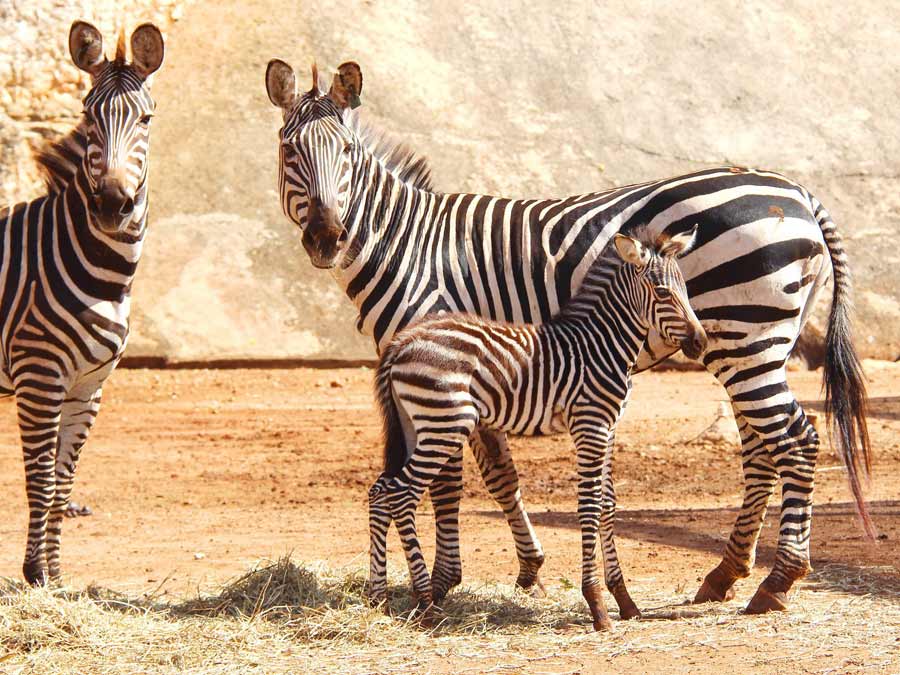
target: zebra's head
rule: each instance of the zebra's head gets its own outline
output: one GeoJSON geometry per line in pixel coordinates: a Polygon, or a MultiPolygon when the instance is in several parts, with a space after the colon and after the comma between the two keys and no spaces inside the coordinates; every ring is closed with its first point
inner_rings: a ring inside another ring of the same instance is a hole
{"type": "Polygon", "coordinates": [[[303,245],[315,267],[328,269],[335,266],[346,243],[348,234],[345,224],[356,157],[361,151],[357,138],[344,122],[344,112],[358,105],[362,86],[362,74],[357,63],[349,62],[340,65],[327,94],[320,86],[317,70],[313,65],[312,87],[299,95],[293,68],[283,61],[274,58],[268,65],[266,73],[266,87],[271,102],[283,110],[284,124],[280,131],[279,162],[279,185],[283,212],[301,229],[303,245]]]}
{"type": "Polygon", "coordinates": [[[132,62],[126,63],[124,33],[120,34],[114,60],[108,60],[104,54],[102,37],[97,27],[82,21],[72,23],[69,36],[69,49],[73,61],[78,68],[90,74],[93,85],[84,100],[84,116],[86,127],[86,145],[83,164],[89,190],[88,200],[93,222],[106,233],[121,232],[142,218],[146,207],[146,181],[148,170],[149,128],[155,105],[149,93],[148,79],[161,65],[164,54],[163,38],[158,28],[151,24],[140,25],[131,35],[132,62]]]}
{"type": "Polygon", "coordinates": [[[692,230],[671,236],[663,232],[652,246],[642,243],[640,239],[622,234],[616,234],[613,242],[620,257],[635,268],[636,298],[640,311],[651,327],[658,331],[666,343],[673,347],[680,347],[687,357],[697,359],[707,347],[707,336],[690,304],[685,282],[676,259],[690,252],[695,242],[697,229],[696,224],[692,230]]]}

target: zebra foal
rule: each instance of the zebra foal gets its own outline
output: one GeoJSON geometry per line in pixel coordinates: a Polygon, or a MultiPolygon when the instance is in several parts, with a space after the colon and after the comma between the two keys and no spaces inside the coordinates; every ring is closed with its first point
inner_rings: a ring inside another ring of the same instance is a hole
{"type": "Polygon", "coordinates": [[[36,157],[47,173],[48,195],[0,211],[0,395],[15,395],[24,457],[29,520],[23,575],[30,584],[43,585],[60,575],[61,524],[70,496],[79,455],[99,411],[102,385],[119,360],[127,343],[131,290],[146,231],[149,127],[155,104],[149,94],[148,79],[161,65],[165,48],[160,30],[152,24],[141,24],[131,35],[132,62],[126,62],[125,33],[120,34],[114,60],[104,57],[102,35],[93,25],[76,20],[69,31],[69,50],[75,66],[91,75],[92,86],[84,100],[84,117],[66,137],[36,157]]]}
{"type": "Polygon", "coordinates": [[[593,264],[578,293],[556,318],[540,326],[515,326],[464,315],[428,319],[398,334],[384,351],[377,374],[376,391],[385,427],[385,469],[369,491],[370,555],[369,597],[378,603],[386,594],[386,536],[391,521],[395,522],[404,547],[418,608],[428,620],[433,598],[430,579],[416,535],[415,512],[420,499],[450,459],[460,456],[465,443],[478,426],[514,434],[533,435],[568,430],[576,446],[578,479],[578,511],[582,534],[582,588],[596,631],[612,628],[597,576],[596,551],[599,530],[606,584],[616,601],[623,619],[641,616],[626,588],[613,541],[615,496],[612,479],[612,448],[615,430],[631,389],[631,373],[650,328],[655,328],[666,343],[697,359],[706,347],[707,337],[688,301],[687,288],[675,258],[689,251],[697,232],[696,225],[690,232],[670,236],[663,233],[652,244],[645,232],[638,238],[616,233],[606,254],[593,264]]]}

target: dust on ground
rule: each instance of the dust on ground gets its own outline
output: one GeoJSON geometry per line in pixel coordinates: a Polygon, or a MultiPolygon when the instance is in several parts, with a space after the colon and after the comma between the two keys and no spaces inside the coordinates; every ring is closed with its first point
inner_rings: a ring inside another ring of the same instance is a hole
{"type": "MultiPolygon", "coordinates": [[[[737,448],[725,443],[692,442],[714,418],[725,393],[706,372],[645,373],[636,377],[635,390],[619,432],[615,471],[619,507],[617,537],[620,558],[635,600],[656,619],[636,623],[617,622],[614,635],[589,636],[589,623],[547,628],[556,640],[542,652],[539,637],[524,639],[488,631],[449,646],[439,637],[416,637],[415,659],[402,661],[398,672],[598,672],[607,670],[689,672],[700,667],[751,668],[756,672],[896,672],[900,665],[900,626],[894,622],[900,590],[897,557],[900,550],[900,396],[900,366],[869,361],[870,423],[875,456],[871,508],[883,539],[876,544],[865,541],[857,524],[840,462],[825,442],[818,462],[811,560],[817,572],[799,587],[790,614],[757,618],[739,614],[773,560],[779,510],[774,502],[762,534],[756,572],[738,585],[736,602],[703,608],[689,618],[671,607],[693,596],[704,574],[717,562],[740,501],[741,475],[737,448]]],[[[82,589],[91,582],[131,597],[149,593],[164,603],[215,590],[262,559],[275,559],[289,553],[297,564],[324,563],[356,578],[367,566],[366,491],[381,467],[380,428],[371,393],[371,369],[325,370],[119,370],[107,384],[102,411],[77,473],[76,497],[94,508],[93,517],[65,521],[62,564],[68,586],[82,589]]],[[[537,608],[578,596],[580,560],[579,530],[575,513],[574,454],[567,436],[512,440],[525,500],[548,557],[542,573],[550,598],[520,601],[537,608]]],[[[468,455],[461,520],[464,577],[470,589],[511,587],[517,571],[513,543],[501,513],[491,501],[468,455]]],[[[14,402],[0,401],[0,482],[7,497],[0,505],[0,576],[19,577],[27,519],[14,402]]],[[[357,661],[342,662],[325,647],[305,644],[339,672],[389,672],[401,655],[379,655],[378,646],[356,646],[357,661]]],[[[820,373],[793,372],[790,383],[808,411],[821,411],[820,373]]],[[[426,502],[418,520],[427,556],[433,555],[433,522],[426,502]]],[[[390,565],[400,578],[405,566],[396,535],[392,534],[390,565]]]]}

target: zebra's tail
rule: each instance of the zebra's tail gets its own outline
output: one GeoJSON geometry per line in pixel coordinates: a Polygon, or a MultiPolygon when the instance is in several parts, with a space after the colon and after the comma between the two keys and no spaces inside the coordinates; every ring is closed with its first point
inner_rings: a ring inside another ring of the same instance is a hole
{"type": "Polygon", "coordinates": [[[871,469],[870,441],[867,426],[867,401],[866,386],[861,364],[852,342],[852,288],[850,271],[840,235],[825,208],[813,198],[815,217],[822,231],[831,258],[833,269],[833,296],[825,341],[824,382],[825,394],[825,409],[831,438],[843,460],[860,519],[866,535],[873,539],[878,535],[865,500],[864,483],[868,481],[871,469]]]}
{"type": "Polygon", "coordinates": [[[405,465],[408,454],[406,443],[406,438],[400,417],[400,413],[393,395],[392,386],[391,372],[397,352],[389,346],[381,359],[375,379],[375,393],[383,423],[384,447],[384,470],[387,475],[393,477],[400,473],[405,465]]]}

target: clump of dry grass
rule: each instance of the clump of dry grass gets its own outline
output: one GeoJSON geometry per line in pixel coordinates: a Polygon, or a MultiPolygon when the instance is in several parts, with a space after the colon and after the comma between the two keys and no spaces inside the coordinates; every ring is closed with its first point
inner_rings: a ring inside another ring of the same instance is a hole
{"type": "Polygon", "coordinates": [[[741,615],[737,604],[684,607],[682,593],[663,594],[635,586],[634,591],[645,609],[645,621],[618,623],[614,634],[592,634],[578,590],[553,590],[550,598],[535,600],[502,585],[466,586],[449,595],[438,625],[426,631],[409,620],[408,610],[413,604],[405,585],[395,578],[388,613],[368,606],[364,598],[364,577],[359,571],[341,572],[318,566],[297,564],[286,558],[259,566],[213,593],[169,603],[147,594],[136,598],[93,586],[83,591],[30,589],[19,582],[0,580],[0,673],[76,674],[189,672],[204,675],[239,673],[352,672],[409,673],[467,665],[469,671],[515,672],[537,661],[557,672],[573,671],[572,665],[599,658],[619,665],[636,654],[679,655],[751,645],[759,656],[754,665],[778,667],[787,654],[795,662],[837,667],[839,672],[850,672],[889,662],[897,655],[900,606],[896,599],[900,584],[895,570],[827,567],[819,571],[798,591],[792,613],[752,617],[741,615]]]}

